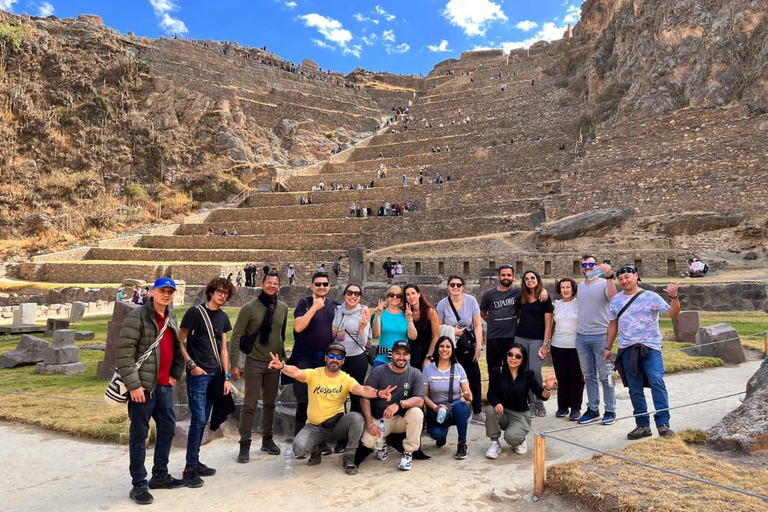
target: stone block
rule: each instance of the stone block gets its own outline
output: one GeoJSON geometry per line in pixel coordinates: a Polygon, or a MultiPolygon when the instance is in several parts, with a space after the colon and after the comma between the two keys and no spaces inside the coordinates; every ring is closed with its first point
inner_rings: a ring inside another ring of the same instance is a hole
{"type": "Polygon", "coordinates": [[[58,365],[76,363],[79,361],[79,347],[57,348],[50,347],[44,352],[43,363],[50,365],[58,365]]]}
{"type": "Polygon", "coordinates": [[[730,364],[737,364],[745,362],[746,358],[737,331],[729,324],[721,323],[710,326],[700,328],[695,338],[696,346],[698,353],[703,356],[717,357],[730,364]]]}
{"type": "MultiPolygon", "coordinates": [[[[187,444],[187,439],[190,426],[190,420],[177,421],[175,435],[172,444],[174,447],[181,448],[185,448],[187,444]]],[[[224,437],[225,423],[215,431],[212,432],[207,426],[204,430],[201,446],[208,443],[215,439],[219,439],[224,437]]]]}
{"type": "Polygon", "coordinates": [[[48,318],[46,324],[46,330],[44,335],[47,337],[52,337],[55,331],[63,329],[68,329],[70,324],[69,320],[60,319],[56,319],[48,318]]]}
{"type": "Polygon", "coordinates": [[[729,413],[716,425],[707,431],[712,445],[718,449],[727,450],[735,450],[749,454],[758,451],[768,449],[768,364],[763,363],[747,383],[747,391],[745,399],[741,405],[729,413]]]}
{"type": "Polygon", "coordinates": [[[690,343],[696,343],[695,338],[700,326],[700,316],[698,311],[681,311],[677,319],[672,320],[674,331],[675,340],[679,342],[690,343]]]}
{"type": "Polygon", "coordinates": [[[23,303],[18,306],[18,309],[14,311],[13,322],[15,324],[34,324],[37,316],[37,304],[33,303],[23,303]]]}
{"type": "Polygon", "coordinates": [[[79,362],[64,364],[48,364],[41,362],[36,364],[35,369],[35,373],[46,375],[73,375],[87,372],[87,368],[85,363],[79,362]]]}
{"type": "Polygon", "coordinates": [[[348,250],[349,280],[350,283],[355,283],[361,285],[366,282],[366,273],[365,256],[366,252],[364,248],[353,248],[348,250]]]}
{"type": "Polygon", "coordinates": [[[16,349],[6,352],[0,356],[0,368],[10,368],[27,365],[31,365],[43,361],[44,353],[49,346],[48,342],[37,337],[26,334],[23,334],[20,342],[16,349]]]}
{"type": "Polygon", "coordinates": [[[95,338],[95,333],[92,331],[76,331],[75,334],[75,340],[77,341],[81,341],[94,340],[95,338]]]}
{"type": "Polygon", "coordinates": [[[98,311],[98,304],[95,302],[88,302],[87,305],[87,312],[92,313],[97,313],[98,311]]]}
{"type": "Polygon", "coordinates": [[[70,329],[62,329],[54,332],[51,347],[54,348],[65,348],[74,346],[75,336],[75,331],[70,329]]]}
{"type": "Polygon", "coordinates": [[[81,321],[85,313],[88,304],[84,302],[76,301],[71,306],[71,310],[69,319],[70,323],[76,323],[81,321]]]}
{"type": "Polygon", "coordinates": [[[108,324],[106,347],[104,359],[98,362],[97,369],[97,377],[103,379],[111,379],[116,366],[116,358],[117,344],[124,319],[132,311],[139,306],[129,302],[115,302],[112,318],[108,324]]]}

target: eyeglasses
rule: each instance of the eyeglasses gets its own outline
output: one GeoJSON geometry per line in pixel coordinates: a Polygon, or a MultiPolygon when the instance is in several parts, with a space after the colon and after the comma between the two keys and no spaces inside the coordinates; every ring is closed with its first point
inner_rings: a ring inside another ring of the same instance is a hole
{"type": "Polygon", "coordinates": [[[357,291],[349,290],[345,292],[345,295],[350,296],[362,297],[362,293],[361,291],[357,291]]]}
{"type": "Polygon", "coordinates": [[[460,288],[464,286],[462,283],[458,283],[454,282],[453,283],[449,283],[448,286],[452,288],[460,288]]]}
{"type": "Polygon", "coordinates": [[[316,287],[329,287],[331,283],[327,282],[315,282],[312,284],[316,287]]]}
{"type": "Polygon", "coordinates": [[[214,293],[217,295],[226,296],[230,293],[226,290],[217,289],[214,293]]]}
{"type": "Polygon", "coordinates": [[[583,263],[581,264],[582,268],[592,268],[597,264],[593,262],[588,262],[590,263],[583,263]]]}
{"type": "Polygon", "coordinates": [[[403,295],[402,294],[390,293],[388,295],[387,293],[387,298],[393,298],[402,299],[403,295]]]}
{"type": "Polygon", "coordinates": [[[346,357],[342,354],[340,354],[328,353],[327,356],[330,360],[338,360],[340,361],[344,359],[346,357]]]}
{"type": "Polygon", "coordinates": [[[507,357],[512,357],[512,358],[521,360],[523,357],[521,353],[508,352],[507,355],[507,357]]]}
{"type": "Polygon", "coordinates": [[[524,278],[524,281],[535,281],[538,279],[534,276],[529,276],[524,278]]]}

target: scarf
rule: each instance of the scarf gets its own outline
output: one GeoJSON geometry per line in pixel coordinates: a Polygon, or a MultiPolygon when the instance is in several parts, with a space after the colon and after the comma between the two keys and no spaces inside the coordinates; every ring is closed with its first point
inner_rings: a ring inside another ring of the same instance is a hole
{"type": "Polygon", "coordinates": [[[259,337],[259,341],[261,345],[266,346],[269,344],[269,338],[271,334],[274,315],[277,305],[277,296],[271,297],[262,291],[257,298],[266,308],[266,312],[260,328],[259,337]]]}

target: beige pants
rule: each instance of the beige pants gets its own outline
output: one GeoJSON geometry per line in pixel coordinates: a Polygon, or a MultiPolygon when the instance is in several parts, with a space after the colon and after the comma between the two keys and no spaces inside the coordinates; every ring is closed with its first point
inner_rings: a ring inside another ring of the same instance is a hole
{"type": "MultiPolygon", "coordinates": [[[[420,448],[420,440],[423,427],[424,417],[423,412],[421,408],[411,408],[406,410],[405,416],[396,415],[390,420],[384,419],[385,433],[387,435],[391,433],[405,433],[406,435],[403,445],[404,450],[412,453],[420,448]]],[[[363,433],[361,441],[362,445],[372,450],[375,448],[375,444],[376,436],[372,435],[367,429],[363,433]]],[[[378,426],[381,420],[375,417],[374,424],[378,426]]]]}

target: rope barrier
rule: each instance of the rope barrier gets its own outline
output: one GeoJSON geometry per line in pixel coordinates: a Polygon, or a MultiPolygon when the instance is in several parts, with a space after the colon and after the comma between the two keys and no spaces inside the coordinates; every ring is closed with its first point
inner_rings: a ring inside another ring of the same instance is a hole
{"type": "Polygon", "coordinates": [[[60,397],[27,393],[10,391],[0,390],[0,394],[14,395],[31,397],[49,399],[67,401],[72,401],[88,403],[94,403],[108,405],[102,400],[95,400],[75,398],[65,397],[60,397]]]}

